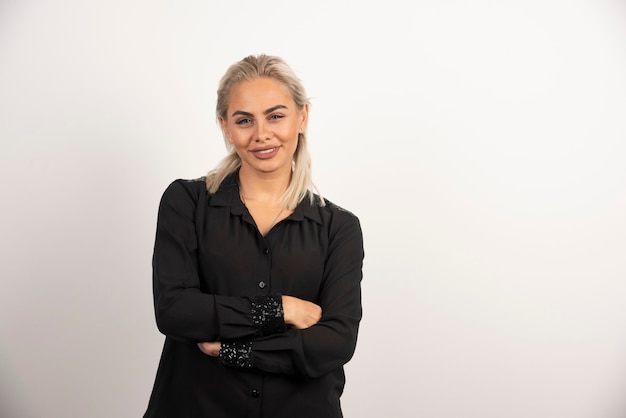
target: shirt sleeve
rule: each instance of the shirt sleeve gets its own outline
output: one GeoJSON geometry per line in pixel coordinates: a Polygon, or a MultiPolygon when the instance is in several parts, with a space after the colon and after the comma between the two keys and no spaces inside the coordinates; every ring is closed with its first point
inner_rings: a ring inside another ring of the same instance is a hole
{"type": "Polygon", "coordinates": [[[194,191],[189,182],[177,181],[171,184],[164,193],[159,206],[153,262],[153,287],[155,311],[157,326],[162,333],[174,339],[195,342],[248,338],[282,331],[286,328],[282,316],[282,306],[275,294],[264,297],[243,297],[215,295],[202,292],[199,279],[197,255],[198,248],[195,223],[195,216],[198,199],[198,190],[194,191]]]}
{"type": "Polygon", "coordinates": [[[361,294],[362,266],[364,256],[362,232],[357,218],[351,215],[334,234],[325,266],[325,276],[318,303],[322,308],[322,318],[317,324],[304,330],[290,329],[283,333],[253,338],[250,346],[239,341],[226,342],[224,359],[223,364],[242,367],[252,367],[269,372],[298,375],[314,378],[322,376],[342,366],[349,361],[355,351],[359,323],[362,316],[361,294]],[[233,357],[231,352],[237,348],[237,361],[230,361],[233,357]]]}

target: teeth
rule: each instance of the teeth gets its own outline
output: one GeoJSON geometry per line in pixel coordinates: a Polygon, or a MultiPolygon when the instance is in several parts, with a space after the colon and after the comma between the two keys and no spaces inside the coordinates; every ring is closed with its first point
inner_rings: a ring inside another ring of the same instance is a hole
{"type": "Polygon", "coordinates": [[[271,149],[256,151],[258,153],[269,153],[273,151],[274,151],[275,148],[271,148],[271,149]]]}

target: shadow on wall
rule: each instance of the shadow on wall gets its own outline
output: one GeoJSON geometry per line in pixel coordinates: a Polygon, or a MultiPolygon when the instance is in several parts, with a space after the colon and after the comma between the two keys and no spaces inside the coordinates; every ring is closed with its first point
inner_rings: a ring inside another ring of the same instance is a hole
{"type": "Polygon", "coordinates": [[[27,400],[22,387],[18,372],[12,368],[10,364],[6,364],[6,357],[4,352],[0,349],[0,416],[9,418],[29,418],[35,416],[33,411],[29,409],[27,400]]]}

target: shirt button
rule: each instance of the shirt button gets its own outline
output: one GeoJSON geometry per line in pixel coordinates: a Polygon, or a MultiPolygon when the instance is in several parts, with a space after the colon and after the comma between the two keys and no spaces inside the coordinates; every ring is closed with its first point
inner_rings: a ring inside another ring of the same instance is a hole
{"type": "Polygon", "coordinates": [[[266,283],[264,281],[260,281],[258,285],[261,289],[265,288],[266,287],[266,283]]]}
{"type": "Polygon", "coordinates": [[[269,250],[270,249],[266,248],[263,250],[263,254],[265,255],[269,254],[269,250]]]}
{"type": "Polygon", "coordinates": [[[260,394],[259,390],[255,389],[254,388],[251,392],[251,396],[254,398],[258,398],[260,394]]]}

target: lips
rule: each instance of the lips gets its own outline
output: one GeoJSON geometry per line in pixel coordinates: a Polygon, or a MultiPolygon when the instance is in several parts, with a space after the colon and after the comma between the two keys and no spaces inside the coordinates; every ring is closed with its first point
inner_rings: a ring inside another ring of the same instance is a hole
{"type": "Polygon", "coordinates": [[[275,147],[253,150],[251,152],[254,156],[260,159],[268,159],[273,157],[278,151],[280,147],[277,146],[275,147]]]}

